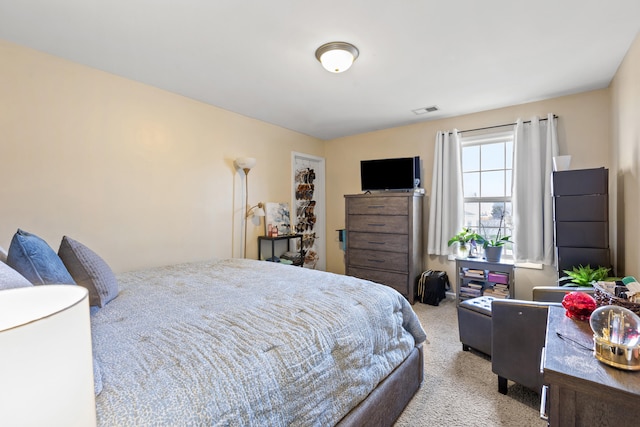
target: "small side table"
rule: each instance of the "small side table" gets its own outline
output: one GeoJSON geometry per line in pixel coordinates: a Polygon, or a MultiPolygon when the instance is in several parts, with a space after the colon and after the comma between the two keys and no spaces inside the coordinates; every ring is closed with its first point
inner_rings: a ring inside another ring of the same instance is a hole
{"type": "Polygon", "coordinates": [[[258,236],[258,260],[262,260],[262,241],[271,241],[271,258],[275,257],[275,241],[286,240],[287,242],[287,251],[290,251],[291,243],[291,239],[299,239],[299,248],[301,263],[296,265],[302,266],[304,264],[303,241],[303,234],[293,234],[289,235],[285,235],[274,237],[262,236],[258,236]]]}

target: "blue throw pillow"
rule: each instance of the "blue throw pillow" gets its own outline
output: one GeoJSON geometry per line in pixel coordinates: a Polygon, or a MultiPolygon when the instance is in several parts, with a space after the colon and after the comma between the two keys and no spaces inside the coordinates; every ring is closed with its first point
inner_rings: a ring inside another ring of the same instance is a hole
{"type": "Polygon", "coordinates": [[[9,249],[7,259],[7,264],[21,274],[34,285],[57,284],[76,284],[60,258],[52,248],[41,238],[33,234],[18,229],[12,239],[9,249]]]}

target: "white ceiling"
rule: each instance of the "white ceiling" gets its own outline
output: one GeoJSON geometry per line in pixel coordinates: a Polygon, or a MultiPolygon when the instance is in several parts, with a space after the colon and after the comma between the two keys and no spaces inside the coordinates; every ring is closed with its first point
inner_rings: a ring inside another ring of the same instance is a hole
{"type": "Polygon", "coordinates": [[[529,2],[514,0],[208,0],[0,0],[0,38],[147,84],[322,139],[326,139],[495,108],[607,87],[640,27],[640,0],[540,0],[529,2]],[[314,56],[316,48],[329,41],[349,41],[359,48],[360,56],[349,71],[335,75],[324,70],[314,56]],[[437,104],[439,112],[416,116],[412,110],[437,104]]]}

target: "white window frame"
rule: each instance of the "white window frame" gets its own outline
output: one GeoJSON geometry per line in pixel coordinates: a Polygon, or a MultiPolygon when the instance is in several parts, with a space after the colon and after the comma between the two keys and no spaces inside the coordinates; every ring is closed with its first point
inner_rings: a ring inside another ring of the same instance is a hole
{"type": "MultiPolygon", "coordinates": [[[[474,231],[485,236],[486,229],[481,228],[482,218],[478,211],[477,224],[469,224],[467,221],[467,215],[466,208],[467,204],[501,203],[510,204],[512,209],[512,189],[511,189],[513,177],[513,154],[514,130],[497,130],[485,131],[481,134],[477,134],[469,136],[462,135],[460,139],[462,150],[462,156],[464,159],[464,152],[465,148],[474,147],[491,144],[500,143],[511,143],[511,159],[504,158],[504,163],[501,168],[495,169],[482,169],[482,164],[480,160],[479,170],[473,172],[479,172],[479,188],[482,189],[482,172],[493,171],[511,171],[509,180],[507,172],[505,175],[505,182],[504,184],[505,194],[501,196],[467,196],[463,195],[463,200],[465,208],[464,216],[465,218],[465,227],[469,227],[474,231]]],[[[506,244],[503,253],[503,259],[509,260],[513,260],[513,252],[511,244],[506,244]]],[[[507,235],[512,235],[513,226],[509,216],[503,226],[507,235]]],[[[465,172],[463,169],[463,189],[465,182],[465,172]]]]}

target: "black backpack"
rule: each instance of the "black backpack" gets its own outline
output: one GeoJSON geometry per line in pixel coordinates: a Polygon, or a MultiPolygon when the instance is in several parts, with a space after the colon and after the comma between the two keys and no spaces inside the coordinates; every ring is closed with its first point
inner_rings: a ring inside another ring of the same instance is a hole
{"type": "Polygon", "coordinates": [[[438,306],[440,301],[446,298],[446,291],[450,289],[450,283],[446,272],[439,271],[428,270],[422,273],[418,281],[418,300],[419,302],[431,305],[438,306]]]}

